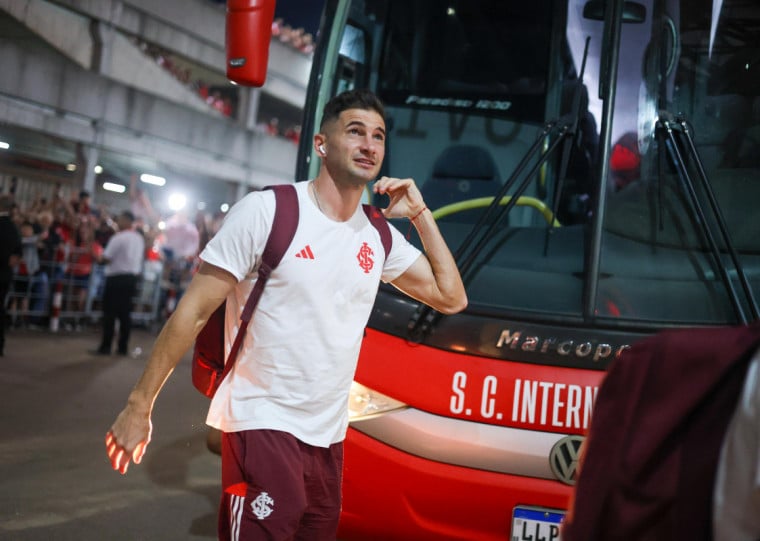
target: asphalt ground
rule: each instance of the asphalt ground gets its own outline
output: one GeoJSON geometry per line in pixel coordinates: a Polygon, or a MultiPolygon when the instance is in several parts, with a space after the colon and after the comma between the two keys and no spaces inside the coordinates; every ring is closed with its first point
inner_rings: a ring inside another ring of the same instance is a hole
{"type": "Polygon", "coordinates": [[[98,344],[98,330],[52,333],[47,330],[8,330],[4,357],[0,362],[0,540],[29,541],[216,540],[216,520],[220,491],[220,458],[207,450],[205,440],[207,431],[204,421],[208,400],[197,392],[191,384],[189,353],[165,385],[153,411],[153,439],[141,465],[131,465],[125,477],[112,470],[105,454],[104,436],[141,372],[156,332],[135,328],[130,345],[134,354],[127,357],[89,355],[98,344]]]}

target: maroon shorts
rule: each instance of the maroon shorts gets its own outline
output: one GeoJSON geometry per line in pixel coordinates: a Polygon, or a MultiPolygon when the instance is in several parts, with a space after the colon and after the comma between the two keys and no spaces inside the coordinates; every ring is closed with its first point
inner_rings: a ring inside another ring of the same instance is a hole
{"type": "Polygon", "coordinates": [[[312,541],[335,541],[340,512],[343,453],[343,443],[338,443],[326,448],[307,445],[288,433],[272,430],[251,430],[222,434],[222,479],[223,491],[219,517],[219,541],[293,540],[312,541]]]}

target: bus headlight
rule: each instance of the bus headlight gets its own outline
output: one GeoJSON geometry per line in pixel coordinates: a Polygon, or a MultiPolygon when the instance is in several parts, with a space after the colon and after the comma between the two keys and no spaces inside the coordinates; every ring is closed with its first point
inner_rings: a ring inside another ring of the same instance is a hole
{"type": "Polygon", "coordinates": [[[406,408],[406,404],[371,389],[355,381],[352,384],[349,395],[349,421],[351,422],[366,419],[387,413],[394,410],[406,408]]]}

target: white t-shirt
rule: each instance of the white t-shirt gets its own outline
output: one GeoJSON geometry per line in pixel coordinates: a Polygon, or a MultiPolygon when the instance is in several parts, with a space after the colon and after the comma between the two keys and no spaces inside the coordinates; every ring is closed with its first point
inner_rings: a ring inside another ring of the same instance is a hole
{"type": "Polygon", "coordinates": [[[129,229],[117,233],[110,238],[104,250],[103,255],[108,261],[105,266],[104,272],[106,276],[111,276],[123,274],[132,274],[137,275],[141,274],[145,248],[143,236],[135,230],[129,229]]]}
{"type": "MultiPolygon", "coordinates": [[[[348,423],[347,402],[365,326],[375,299],[380,280],[390,282],[408,269],[421,254],[396,228],[390,227],[393,238],[391,253],[385,259],[381,237],[360,206],[347,222],[336,222],[323,215],[307,195],[308,182],[296,183],[300,213],[297,231],[279,266],[272,272],[252,318],[236,364],[213,397],[207,420],[209,425],[228,432],[256,429],[274,429],[288,432],[307,444],[325,447],[344,439],[348,423]]],[[[274,192],[268,191],[250,193],[231,209],[222,227],[199,255],[204,261],[226,270],[240,281],[227,300],[226,325],[226,352],[237,332],[240,314],[256,279],[256,272],[274,217],[274,192]]]]}

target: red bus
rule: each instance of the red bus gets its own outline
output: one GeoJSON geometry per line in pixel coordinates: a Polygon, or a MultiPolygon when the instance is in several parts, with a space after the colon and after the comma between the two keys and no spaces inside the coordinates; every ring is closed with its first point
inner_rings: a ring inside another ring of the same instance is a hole
{"type": "MultiPolygon", "coordinates": [[[[345,540],[555,540],[574,482],[578,451],[606,365],[634,342],[663,328],[736,324],[759,318],[756,297],[760,282],[760,66],[760,4],[752,0],[646,0],[641,2],[568,0],[327,0],[317,41],[302,133],[314,134],[324,102],[337,93],[353,87],[371,87],[387,105],[387,156],[381,174],[415,178],[458,262],[467,287],[469,306],[461,315],[441,316],[388,286],[380,286],[358,367],[350,405],[352,418],[345,446],[344,501],[339,537],[345,540]]],[[[296,179],[312,179],[319,165],[309,137],[302,137],[296,179]]]]}

